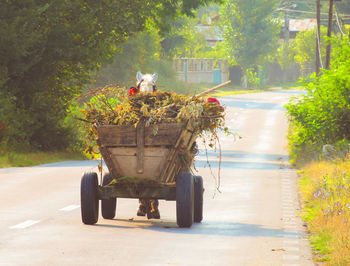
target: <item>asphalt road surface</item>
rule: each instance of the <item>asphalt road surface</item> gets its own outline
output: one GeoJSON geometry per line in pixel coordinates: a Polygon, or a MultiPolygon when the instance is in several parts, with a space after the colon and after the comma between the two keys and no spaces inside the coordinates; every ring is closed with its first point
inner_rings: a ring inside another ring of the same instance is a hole
{"type": "MultiPolygon", "coordinates": [[[[283,106],[296,91],[275,91],[271,92],[230,96],[221,99],[221,103],[227,105],[227,123],[231,131],[238,132],[242,139],[236,140],[231,136],[221,136],[222,156],[220,193],[215,191],[215,180],[212,176],[202,144],[201,151],[196,160],[197,174],[203,176],[205,189],[203,222],[188,229],[178,228],[176,222],[175,202],[160,201],[161,220],[150,220],[136,216],[138,202],[134,199],[117,199],[117,217],[113,220],[106,220],[101,217],[96,225],[82,225],[80,213],[80,179],[84,171],[96,170],[97,161],[85,161],[63,162],[33,167],[0,169],[0,265],[239,265],[313,265],[311,254],[304,225],[298,215],[300,209],[296,186],[297,174],[289,166],[286,145],[287,122],[283,106]]],[[[218,152],[208,151],[208,156],[213,173],[217,176],[219,161],[218,152]]]]}

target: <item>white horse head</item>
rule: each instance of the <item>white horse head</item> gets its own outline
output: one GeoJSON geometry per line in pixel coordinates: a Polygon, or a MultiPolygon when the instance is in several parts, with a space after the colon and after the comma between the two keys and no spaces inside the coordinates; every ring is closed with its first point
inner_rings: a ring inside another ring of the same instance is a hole
{"type": "Polygon", "coordinates": [[[155,73],[152,75],[148,74],[142,75],[142,73],[141,72],[137,72],[136,78],[137,80],[137,88],[142,92],[154,92],[156,87],[156,84],[155,86],[158,76],[158,75],[159,74],[155,73]]]}

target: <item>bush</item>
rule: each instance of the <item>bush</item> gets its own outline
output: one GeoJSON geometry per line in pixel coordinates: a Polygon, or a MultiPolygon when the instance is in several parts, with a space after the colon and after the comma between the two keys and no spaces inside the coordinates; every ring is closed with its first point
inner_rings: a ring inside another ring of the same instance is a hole
{"type": "Polygon", "coordinates": [[[260,84],[260,78],[258,78],[257,71],[256,72],[254,68],[248,68],[247,70],[246,68],[247,79],[248,87],[251,88],[258,88],[260,84]]]}
{"type": "Polygon", "coordinates": [[[292,154],[299,155],[303,158],[306,156],[315,156],[322,150],[322,146],[326,144],[335,144],[341,141],[350,139],[350,47],[348,37],[341,41],[333,41],[333,56],[334,60],[330,70],[324,70],[320,78],[314,75],[310,77],[309,81],[304,83],[307,91],[306,94],[292,99],[290,103],[286,106],[291,124],[291,130],[289,136],[290,146],[292,154]]]}

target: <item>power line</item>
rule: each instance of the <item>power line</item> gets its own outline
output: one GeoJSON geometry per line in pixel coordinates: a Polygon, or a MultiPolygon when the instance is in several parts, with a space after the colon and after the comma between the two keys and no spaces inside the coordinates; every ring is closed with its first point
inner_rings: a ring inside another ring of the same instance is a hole
{"type": "Polygon", "coordinates": [[[338,27],[341,33],[342,39],[344,34],[341,28],[341,26],[339,20],[338,14],[336,8],[335,9],[335,14],[338,27]]]}
{"type": "MultiPolygon", "coordinates": [[[[315,12],[300,10],[296,10],[283,8],[279,8],[275,11],[285,11],[292,12],[301,13],[314,14],[315,12]]],[[[319,13],[322,15],[328,15],[328,13],[319,13]]],[[[343,14],[343,16],[350,16],[350,14],[343,14]]]]}

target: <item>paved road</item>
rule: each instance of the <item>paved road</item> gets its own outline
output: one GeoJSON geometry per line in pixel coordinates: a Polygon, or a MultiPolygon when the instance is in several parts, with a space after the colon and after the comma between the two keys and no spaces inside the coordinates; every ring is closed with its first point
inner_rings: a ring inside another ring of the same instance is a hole
{"type": "MultiPolygon", "coordinates": [[[[84,171],[96,169],[97,162],[91,161],[55,163],[36,167],[0,169],[0,265],[240,265],[313,265],[311,255],[302,221],[297,217],[299,206],[296,190],[296,172],[289,168],[286,144],[287,124],[283,107],[287,100],[296,91],[274,91],[257,94],[249,94],[222,98],[221,102],[227,106],[227,121],[231,130],[239,133],[242,139],[234,141],[232,137],[222,136],[221,193],[215,193],[215,182],[206,163],[206,158],[203,148],[197,159],[196,168],[204,178],[205,193],[204,219],[202,223],[193,225],[191,229],[181,229],[176,226],[175,202],[160,201],[161,220],[148,220],[136,216],[137,200],[119,199],[117,205],[117,218],[113,220],[104,220],[101,216],[97,224],[93,226],[82,225],[80,215],[80,178],[84,171]]],[[[218,171],[218,154],[209,150],[209,157],[214,174],[218,171]]]]}

